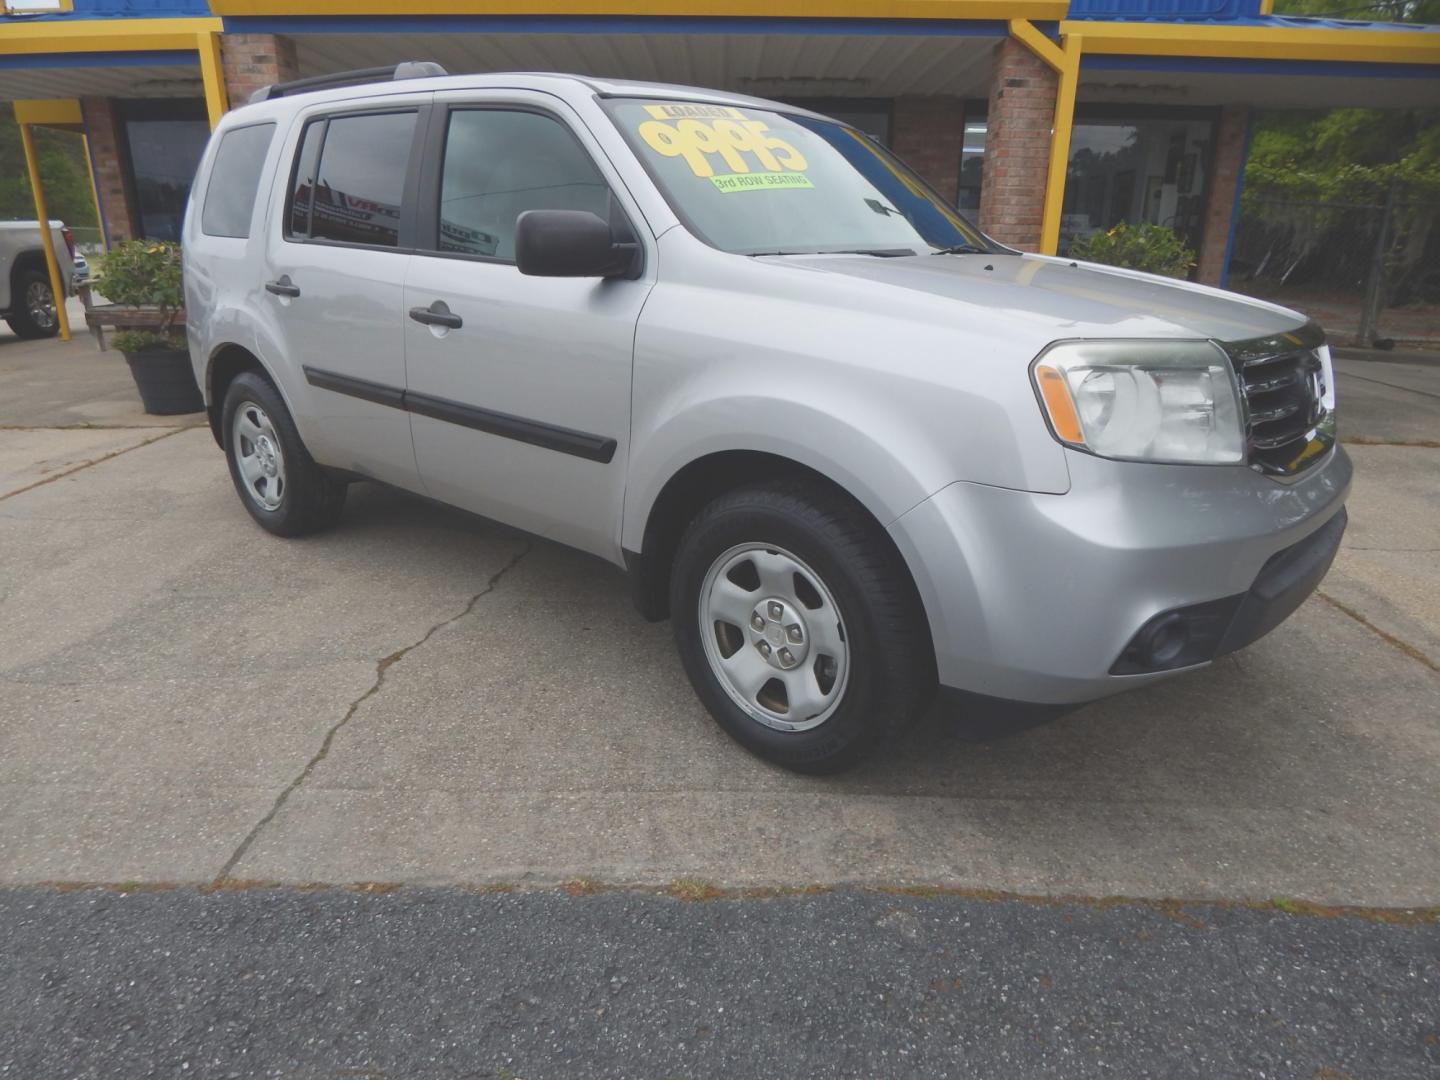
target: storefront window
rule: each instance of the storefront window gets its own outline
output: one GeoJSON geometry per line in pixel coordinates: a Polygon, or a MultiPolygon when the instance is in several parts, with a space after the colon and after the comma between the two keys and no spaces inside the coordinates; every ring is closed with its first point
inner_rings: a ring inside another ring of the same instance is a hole
{"type": "Polygon", "coordinates": [[[1159,224],[1174,229],[1193,249],[1198,243],[1201,231],[1208,166],[1213,137],[1213,116],[1206,110],[1159,110],[1149,113],[1092,106],[1078,111],[1072,134],[1061,225],[1060,251],[1063,255],[1070,241],[1111,227],[1120,222],[1159,224]]]}
{"type": "Polygon", "coordinates": [[[124,101],[121,106],[131,184],[138,206],[140,236],[147,238],[178,241],[189,191],[210,132],[203,100],[157,100],[124,101]]]}
{"type": "Polygon", "coordinates": [[[884,146],[891,146],[891,104],[885,99],[845,98],[782,98],[784,102],[819,113],[860,130],[884,146]]]}

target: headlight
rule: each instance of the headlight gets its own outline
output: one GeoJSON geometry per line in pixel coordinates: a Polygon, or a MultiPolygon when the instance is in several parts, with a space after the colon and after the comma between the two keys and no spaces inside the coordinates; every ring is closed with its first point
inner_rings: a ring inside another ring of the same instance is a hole
{"type": "Polygon", "coordinates": [[[1056,437],[1066,444],[1110,459],[1192,464],[1236,464],[1246,459],[1238,388],[1230,361],[1216,345],[1207,341],[1084,340],[1055,343],[1032,364],[1032,377],[1056,437]]]}

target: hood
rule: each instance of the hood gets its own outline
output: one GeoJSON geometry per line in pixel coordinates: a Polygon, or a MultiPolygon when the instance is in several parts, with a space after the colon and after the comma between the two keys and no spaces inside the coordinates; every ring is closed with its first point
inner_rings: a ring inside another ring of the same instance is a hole
{"type": "Polygon", "coordinates": [[[858,255],[789,256],[774,264],[857,278],[979,306],[990,313],[1049,326],[1053,337],[1197,337],[1236,342],[1294,329],[1307,321],[1303,315],[1281,307],[1208,287],[1122,269],[1035,255],[982,254],[885,257],[858,255]]]}

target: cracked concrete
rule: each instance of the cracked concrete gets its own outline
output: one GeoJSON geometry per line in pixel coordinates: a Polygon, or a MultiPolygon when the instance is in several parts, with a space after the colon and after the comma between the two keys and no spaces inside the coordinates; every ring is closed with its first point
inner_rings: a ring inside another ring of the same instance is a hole
{"type": "MultiPolygon", "coordinates": [[[[22,407],[0,393],[0,448],[66,475],[0,502],[0,882],[349,882],[540,883],[582,878],[653,884],[694,877],[726,885],[923,884],[1055,894],[1301,899],[1354,905],[1431,906],[1440,895],[1440,692],[1436,561],[1425,552],[1440,529],[1440,449],[1376,442],[1433,439],[1440,410],[1428,397],[1350,379],[1341,365],[1342,418],[1357,468],[1350,534],[1324,591],[1271,637],[1207,670],[1090,708],[1006,741],[963,744],[932,716],[888,757],[833,781],[794,777],[755,761],[717,731],[687,688],[665,626],[645,624],[630,610],[622,574],[601,562],[443,507],[369,485],[355,486],[340,529],[305,541],[278,541],[256,529],[237,502],[208,431],[134,435],[73,426],[119,410],[120,388],[100,385],[101,408],[46,389],[29,424],[22,407]]],[[[1415,368],[1383,380],[1440,380],[1440,371],[1415,368]]],[[[0,388],[11,355],[0,342],[0,388]]]]}
{"type": "MultiPolygon", "coordinates": [[[[1344,546],[1320,592],[1342,610],[1434,671],[1440,657],[1440,561],[1433,557],[1435,539],[1440,533],[1440,449],[1359,445],[1347,447],[1357,467],[1357,477],[1349,503],[1350,521],[1344,546]]],[[[1434,409],[1440,427],[1440,407],[1434,409]]]]}
{"type": "Polygon", "coordinates": [[[471,614],[481,599],[491,593],[501,581],[532,549],[532,545],[526,543],[512,559],[492,575],[484,588],[474,594],[459,612],[434,624],[417,640],[394,651],[377,662],[374,682],[358,697],[351,702],[341,717],[325,734],[319,748],[296,777],[278,796],[268,812],[245,837],[220,870],[214,882],[215,887],[223,887],[230,878],[231,872],[243,858],[263,829],[275,819],[291,796],[327,756],[337,735],[353,717],[360,707],[383,688],[388,670],[414,650],[423,646],[438,632],[471,614]]]}

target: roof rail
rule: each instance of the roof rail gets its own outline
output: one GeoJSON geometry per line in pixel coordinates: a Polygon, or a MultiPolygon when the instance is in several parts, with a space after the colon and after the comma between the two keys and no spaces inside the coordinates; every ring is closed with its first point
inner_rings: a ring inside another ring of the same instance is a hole
{"type": "Polygon", "coordinates": [[[249,104],[295,94],[329,88],[377,82],[444,76],[449,74],[440,64],[429,61],[409,61],[388,66],[360,69],[310,77],[268,85],[257,90],[249,97],[249,104]]]}

